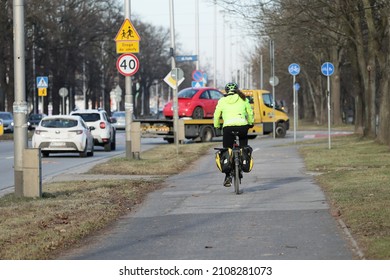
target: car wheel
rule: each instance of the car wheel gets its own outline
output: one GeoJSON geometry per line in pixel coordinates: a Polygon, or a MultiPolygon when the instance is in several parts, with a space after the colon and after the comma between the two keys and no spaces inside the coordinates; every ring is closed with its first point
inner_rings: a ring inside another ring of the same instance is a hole
{"type": "Polygon", "coordinates": [[[204,112],[202,108],[200,107],[196,107],[193,112],[192,117],[194,119],[203,119],[204,117],[204,112]]]}
{"type": "Polygon", "coordinates": [[[94,145],[92,145],[91,150],[91,151],[87,153],[87,157],[88,156],[92,157],[94,154],[94,145]]]}
{"type": "Polygon", "coordinates": [[[210,142],[212,140],[213,136],[213,129],[210,127],[204,127],[202,131],[201,132],[201,141],[204,142],[210,142]]]}
{"type": "Polygon", "coordinates": [[[109,142],[104,144],[104,151],[108,152],[111,151],[111,141],[109,141],[109,142]]]}
{"type": "Polygon", "coordinates": [[[79,153],[80,157],[87,157],[88,155],[88,144],[86,141],[85,146],[85,147],[84,151],[83,151],[79,153]]]}
{"type": "Polygon", "coordinates": [[[284,124],[283,123],[279,123],[276,128],[275,131],[276,132],[275,135],[277,138],[281,138],[285,137],[286,133],[286,129],[284,124]]]}
{"type": "Polygon", "coordinates": [[[111,150],[114,151],[116,150],[116,135],[114,131],[114,134],[112,135],[114,135],[112,140],[111,141],[111,150]]]}

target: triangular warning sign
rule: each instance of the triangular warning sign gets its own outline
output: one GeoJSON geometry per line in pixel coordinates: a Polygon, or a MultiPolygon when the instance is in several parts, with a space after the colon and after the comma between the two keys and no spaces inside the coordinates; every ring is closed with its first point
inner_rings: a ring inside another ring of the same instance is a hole
{"type": "Polygon", "coordinates": [[[140,41],[140,37],[136,30],[132,24],[129,19],[125,19],[115,38],[115,41],[140,41]]]}

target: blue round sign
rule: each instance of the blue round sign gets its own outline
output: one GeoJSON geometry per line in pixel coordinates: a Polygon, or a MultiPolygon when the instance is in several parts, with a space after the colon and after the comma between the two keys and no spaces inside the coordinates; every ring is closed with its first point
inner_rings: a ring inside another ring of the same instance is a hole
{"type": "Polygon", "coordinates": [[[293,63],[289,65],[288,70],[291,75],[295,76],[299,74],[300,72],[300,67],[297,63],[293,63]]]}
{"type": "Polygon", "coordinates": [[[326,62],[322,64],[321,69],[322,74],[326,76],[331,76],[334,72],[334,66],[333,64],[329,62],[326,62]]]}
{"type": "Polygon", "coordinates": [[[202,81],[203,77],[203,72],[199,70],[194,70],[192,73],[192,77],[194,81],[198,81],[198,82],[202,81]]]}

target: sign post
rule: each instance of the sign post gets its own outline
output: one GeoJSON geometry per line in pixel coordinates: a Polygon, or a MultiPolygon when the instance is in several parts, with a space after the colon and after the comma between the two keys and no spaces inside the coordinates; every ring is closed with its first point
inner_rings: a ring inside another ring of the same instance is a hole
{"type": "Polygon", "coordinates": [[[135,153],[132,144],[130,131],[133,120],[133,107],[132,84],[131,76],[138,71],[139,64],[138,59],[134,56],[129,56],[129,53],[139,53],[139,41],[142,40],[130,20],[131,10],[131,0],[124,0],[124,17],[125,19],[115,38],[116,46],[116,53],[128,54],[125,56],[118,57],[117,65],[118,71],[125,76],[125,114],[126,122],[125,120],[126,143],[126,158],[134,158],[135,153]],[[126,66],[125,64],[131,64],[126,66]]]}
{"type": "Polygon", "coordinates": [[[67,98],[68,92],[67,88],[63,88],[65,87],[61,88],[60,87],[59,94],[62,98],[62,114],[65,115],[66,113],[65,100],[66,96],[67,98]]]}
{"type": "Polygon", "coordinates": [[[321,71],[323,75],[327,76],[327,97],[328,117],[328,148],[331,149],[331,126],[330,113],[331,109],[330,102],[330,77],[334,72],[334,66],[333,64],[329,62],[324,62],[321,67],[321,71]]]}
{"type": "Polygon", "coordinates": [[[289,73],[293,76],[293,101],[294,127],[294,143],[296,143],[296,136],[297,122],[298,116],[297,103],[297,99],[296,92],[297,94],[296,85],[296,74],[297,76],[300,72],[300,67],[298,64],[294,63],[293,63],[289,65],[288,69],[289,73]]]}

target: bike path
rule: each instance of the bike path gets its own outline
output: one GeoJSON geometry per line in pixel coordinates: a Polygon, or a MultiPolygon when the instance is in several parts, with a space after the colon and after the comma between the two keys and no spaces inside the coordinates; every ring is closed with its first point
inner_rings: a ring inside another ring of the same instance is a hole
{"type": "Polygon", "coordinates": [[[227,188],[222,186],[224,175],[219,172],[215,164],[213,150],[193,164],[184,172],[166,179],[164,188],[150,194],[144,203],[137,210],[122,218],[110,229],[88,240],[87,245],[67,253],[61,259],[84,259],[117,260],[123,259],[144,260],[157,259],[166,260],[179,259],[183,260],[200,259],[222,260],[226,259],[317,260],[356,259],[349,244],[337,222],[330,214],[326,199],[319,186],[315,184],[313,176],[306,172],[303,162],[294,145],[280,145],[292,139],[282,139],[262,138],[250,141],[250,145],[254,148],[254,167],[251,173],[245,173],[241,187],[244,193],[236,195],[233,187],[227,188]]]}

